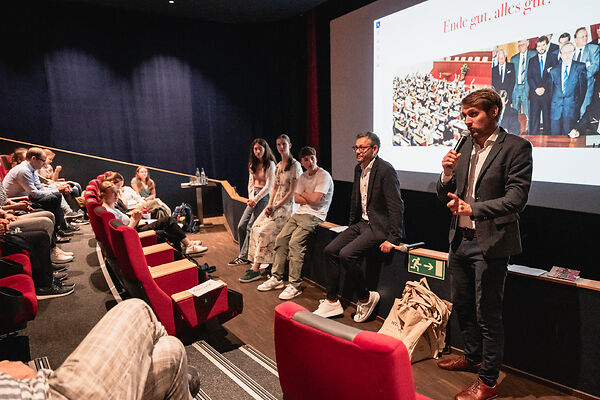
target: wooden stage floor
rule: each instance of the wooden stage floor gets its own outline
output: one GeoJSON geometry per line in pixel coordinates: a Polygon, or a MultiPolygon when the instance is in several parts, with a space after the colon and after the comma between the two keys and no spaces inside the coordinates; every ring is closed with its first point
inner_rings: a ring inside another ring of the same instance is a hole
{"type": "MultiPolygon", "coordinates": [[[[238,255],[238,244],[234,242],[231,235],[228,231],[223,217],[206,219],[215,225],[210,228],[204,228],[197,234],[193,234],[194,238],[203,240],[210,249],[197,260],[216,266],[217,270],[212,277],[224,280],[231,289],[241,292],[244,297],[244,309],[243,313],[225,324],[225,328],[245,343],[250,344],[275,361],[275,352],[273,338],[274,307],[282,302],[278,298],[279,291],[259,292],[256,288],[263,280],[244,284],[237,280],[249,266],[227,266],[228,262],[238,255]]],[[[451,372],[442,370],[437,367],[434,360],[424,360],[413,365],[413,375],[417,393],[439,400],[453,399],[455,394],[467,387],[474,381],[477,375],[464,372],[451,372]]],[[[520,374],[506,370],[501,372],[499,388],[499,399],[573,399],[585,397],[577,393],[567,394],[550,385],[520,374]]],[[[303,294],[292,300],[312,311],[317,307],[320,299],[324,298],[324,290],[310,282],[305,282],[303,294]]],[[[345,309],[344,317],[337,319],[339,322],[365,330],[377,331],[383,322],[380,318],[361,324],[355,323],[351,317],[356,309],[351,305],[345,309]]]]}

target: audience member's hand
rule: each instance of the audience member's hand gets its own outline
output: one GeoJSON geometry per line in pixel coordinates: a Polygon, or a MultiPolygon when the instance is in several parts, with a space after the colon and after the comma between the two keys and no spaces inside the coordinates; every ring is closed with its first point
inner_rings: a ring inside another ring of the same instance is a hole
{"type": "Polygon", "coordinates": [[[394,245],[388,241],[386,239],[380,246],[380,250],[384,253],[389,253],[394,247],[394,245]]]}
{"type": "Polygon", "coordinates": [[[142,218],[142,212],[139,210],[134,210],[131,215],[131,220],[134,222],[134,226],[137,225],[142,218]]]}
{"type": "Polygon", "coordinates": [[[35,378],[37,372],[23,363],[19,361],[12,361],[4,360],[0,362],[0,372],[11,376],[16,379],[28,379],[35,378]]]}
{"type": "Polygon", "coordinates": [[[17,218],[14,214],[10,213],[6,213],[5,218],[10,222],[16,221],[17,219],[17,218]]]}
{"type": "Polygon", "coordinates": [[[9,232],[10,221],[7,219],[1,218],[0,221],[0,235],[4,235],[9,232]]]}
{"type": "Polygon", "coordinates": [[[250,199],[247,201],[247,205],[251,207],[251,208],[255,208],[256,204],[256,202],[254,200],[250,199]]]}
{"type": "Polygon", "coordinates": [[[56,165],[55,172],[56,173],[57,173],[61,171],[62,170],[62,166],[58,165],[57,167],[56,165]]]}
{"type": "Polygon", "coordinates": [[[14,205],[13,209],[19,211],[32,211],[33,209],[30,202],[26,200],[22,200],[24,201],[16,202],[14,205]]]}

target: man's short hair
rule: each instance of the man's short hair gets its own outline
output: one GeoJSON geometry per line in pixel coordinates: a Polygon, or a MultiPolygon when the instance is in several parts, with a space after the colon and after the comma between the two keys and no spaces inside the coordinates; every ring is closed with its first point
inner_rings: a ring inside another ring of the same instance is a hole
{"type": "Polygon", "coordinates": [[[363,138],[361,137],[366,137],[369,139],[372,146],[377,146],[378,150],[380,147],[380,139],[375,133],[368,131],[364,131],[366,132],[361,132],[356,135],[356,139],[363,138]]]}
{"type": "Polygon", "coordinates": [[[299,157],[300,159],[306,156],[310,156],[311,155],[316,156],[316,151],[313,147],[309,146],[305,146],[301,148],[299,152],[299,157]]]}
{"type": "Polygon", "coordinates": [[[31,160],[34,156],[39,159],[41,158],[43,154],[43,150],[41,148],[35,147],[31,147],[33,148],[29,148],[26,154],[26,159],[27,161],[31,160]]]}
{"type": "Polygon", "coordinates": [[[495,119],[498,121],[503,108],[502,101],[500,95],[494,90],[490,88],[484,88],[472,92],[462,99],[461,104],[464,106],[476,107],[481,109],[487,113],[491,110],[493,106],[498,106],[498,113],[495,119]]]}
{"type": "Polygon", "coordinates": [[[537,38],[539,39],[536,40],[536,44],[541,42],[545,42],[547,45],[549,42],[548,37],[543,35],[537,38]]]}
{"type": "Polygon", "coordinates": [[[567,32],[564,33],[559,36],[559,42],[560,40],[561,39],[566,37],[569,42],[571,39],[571,35],[567,32]]]}

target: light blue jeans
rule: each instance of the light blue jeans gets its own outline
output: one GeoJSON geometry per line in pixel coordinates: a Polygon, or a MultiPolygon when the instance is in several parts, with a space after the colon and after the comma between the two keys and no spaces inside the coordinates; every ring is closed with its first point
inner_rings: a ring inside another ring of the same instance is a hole
{"type": "MultiPolygon", "coordinates": [[[[254,208],[247,206],[243,213],[238,225],[238,236],[240,247],[240,251],[238,257],[244,260],[248,260],[248,254],[250,235],[251,228],[255,221],[264,209],[268,203],[269,195],[267,194],[258,202],[254,208]]],[[[255,189],[255,195],[261,190],[259,189],[255,189]]]]}

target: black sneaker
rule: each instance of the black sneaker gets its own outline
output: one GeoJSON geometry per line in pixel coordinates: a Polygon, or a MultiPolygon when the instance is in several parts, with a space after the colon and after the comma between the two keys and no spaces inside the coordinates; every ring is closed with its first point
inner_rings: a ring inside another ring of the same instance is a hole
{"type": "Polygon", "coordinates": [[[57,235],[68,238],[74,235],[74,233],[66,231],[67,230],[61,229],[57,232],[57,235]]]}
{"type": "Polygon", "coordinates": [[[68,277],[67,273],[63,272],[54,272],[53,275],[53,277],[55,280],[62,281],[68,278],[68,277]]]}
{"type": "Polygon", "coordinates": [[[79,231],[80,229],[80,227],[73,224],[67,223],[66,226],[67,227],[63,230],[66,232],[72,232],[79,231]]]}
{"type": "Polygon", "coordinates": [[[198,393],[200,389],[200,380],[198,371],[195,368],[188,365],[187,368],[188,385],[190,393],[193,399],[194,398],[195,398],[198,393]]]}
{"type": "Polygon", "coordinates": [[[228,263],[228,265],[233,266],[239,265],[243,265],[250,264],[250,261],[245,260],[240,258],[241,257],[236,257],[236,258],[228,263]]]}
{"type": "Polygon", "coordinates": [[[53,298],[66,296],[74,292],[74,286],[67,286],[67,287],[55,285],[54,284],[49,288],[38,288],[36,291],[36,296],[38,300],[49,299],[53,298]]]}
{"type": "Polygon", "coordinates": [[[68,270],[67,266],[63,264],[58,264],[52,263],[53,270],[56,272],[64,272],[68,270]]]}

